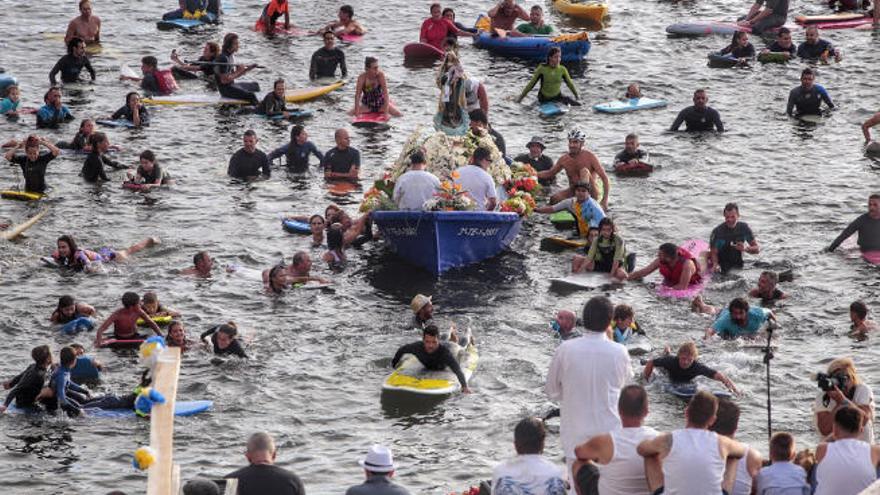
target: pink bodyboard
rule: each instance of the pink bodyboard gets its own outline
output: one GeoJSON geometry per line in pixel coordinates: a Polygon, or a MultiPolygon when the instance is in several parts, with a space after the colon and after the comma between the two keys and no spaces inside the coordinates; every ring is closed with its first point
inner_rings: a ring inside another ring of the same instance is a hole
{"type": "Polygon", "coordinates": [[[875,265],[880,265],[880,250],[876,250],[872,251],[864,251],[861,253],[863,258],[868,262],[875,265]]]}
{"type": "Polygon", "coordinates": [[[670,286],[662,285],[657,286],[657,294],[663,297],[682,298],[690,298],[695,296],[703,290],[711,279],[712,272],[706,269],[706,264],[704,258],[708,255],[709,247],[708,243],[704,240],[700,239],[691,239],[679,246],[689,252],[696,260],[702,276],[700,283],[690,285],[685,289],[680,290],[672,289],[670,286]]]}

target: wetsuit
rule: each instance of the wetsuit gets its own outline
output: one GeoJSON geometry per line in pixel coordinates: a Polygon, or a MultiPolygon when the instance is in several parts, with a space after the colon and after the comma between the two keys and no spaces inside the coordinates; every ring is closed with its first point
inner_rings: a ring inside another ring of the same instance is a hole
{"type": "Polygon", "coordinates": [[[545,24],[539,28],[530,23],[522,23],[516,27],[516,30],[523,34],[540,35],[550,35],[553,31],[553,26],[545,24]]]}
{"type": "Polygon", "coordinates": [[[54,404],[50,409],[55,409],[60,408],[70,416],[75,417],[81,415],[82,403],[87,401],[89,397],[89,391],[74,382],[70,379],[70,369],[64,366],[59,366],[52,374],[49,381],[49,386],[54,391],[55,395],[54,404]]]}
{"type": "Polygon", "coordinates": [[[438,371],[444,370],[447,367],[456,375],[462,387],[467,387],[467,382],[465,377],[458,362],[449,349],[444,345],[438,346],[437,350],[430,354],[425,350],[423,341],[418,341],[400,347],[391,361],[391,366],[395,369],[404,354],[413,354],[427,370],[438,371]]]}
{"type": "Polygon", "coordinates": [[[287,167],[291,172],[298,173],[306,173],[309,169],[309,158],[312,154],[318,158],[319,162],[323,160],[324,156],[311,141],[307,141],[301,145],[293,142],[284,145],[271,152],[267,157],[270,162],[282,156],[286,156],[286,163],[287,167]]]}
{"type": "Polygon", "coordinates": [[[627,163],[634,159],[641,161],[645,160],[647,158],[647,154],[644,150],[638,149],[632,154],[625,149],[615,155],[614,162],[619,164],[620,162],[627,163]]]}
{"type": "Polygon", "coordinates": [[[78,131],[74,137],[70,142],[62,141],[57,142],[56,145],[58,148],[75,150],[75,151],[79,151],[83,150],[86,145],[88,141],[88,136],[80,131],[78,131]]]}
{"type": "Polygon", "coordinates": [[[245,359],[249,358],[248,357],[237,339],[233,338],[228,346],[224,349],[220,349],[217,343],[217,332],[220,326],[215,326],[200,335],[202,340],[210,335],[214,354],[218,356],[233,355],[245,359]]]}
{"type": "MultiPolygon", "coordinates": [[[[553,165],[553,160],[543,154],[534,160],[529,154],[525,153],[515,157],[512,161],[516,162],[527,163],[533,167],[538,172],[549,170],[553,165]]],[[[539,183],[544,186],[548,186],[552,184],[553,180],[552,178],[550,179],[539,179],[539,183]]]]}
{"type": "Polygon", "coordinates": [[[67,107],[63,105],[58,110],[56,107],[46,104],[38,110],[36,115],[38,128],[54,127],[62,123],[64,123],[74,119],[74,118],[67,107]]]}
{"type": "MultiPolygon", "coordinates": [[[[157,180],[161,180],[161,184],[167,184],[169,177],[158,164],[154,164],[152,172],[146,172],[142,165],[139,165],[136,171],[137,175],[143,178],[145,184],[154,184],[157,180]]],[[[163,309],[160,304],[160,308],[159,313],[164,312],[164,307],[163,309]]]]}
{"type": "Polygon", "coordinates": [[[341,78],[347,77],[347,70],[344,53],[340,48],[336,47],[329,49],[322,47],[314,52],[311,59],[309,74],[310,79],[335,77],[337,66],[341,69],[341,78]]]}
{"type": "Polygon", "coordinates": [[[784,293],[778,288],[774,288],[773,292],[768,296],[763,295],[759,294],[758,298],[759,297],[762,305],[766,305],[771,304],[778,300],[782,299],[784,293]]]}
{"type": "Polygon", "coordinates": [[[717,371],[695,360],[689,368],[680,368],[678,357],[669,355],[653,359],[654,367],[666,370],[670,381],[674,383],[686,383],[691,381],[698,376],[704,376],[708,378],[713,378],[717,373],[717,371]]]}
{"type": "Polygon", "coordinates": [[[282,114],[286,111],[286,100],[282,97],[279,98],[274,92],[269,92],[263,99],[257,108],[257,113],[263,114],[269,117],[282,114]]]}
{"type": "Polygon", "coordinates": [[[797,115],[821,115],[821,102],[824,101],[828,107],[833,109],[835,107],[827,92],[823,86],[814,83],[810,89],[806,89],[802,86],[798,86],[790,91],[786,111],[788,115],[792,115],[795,107],[797,111],[797,115]]]}
{"type": "Polygon", "coordinates": [[[769,52],[780,53],[788,53],[792,57],[796,56],[797,49],[794,43],[790,44],[788,48],[785,48],[780,45],[778,41],[774,41],[768,48],[769,52]]]}
{"type": "Polygon", "coordinates": [[[519,96],[520,100],[528,94],[540,79],[541,83],[538,95],[539,102],[560,101],[572,105],[580,105],[578,102],[561,94],[561,87],[563,80],[576,99],[578,97],[578,93],[574,85],[566,68],[561,64],[554,67],[544,64],[540,64],[534,73],[532,78],[519,96]]]}
{"type": "Polygon", "coordinates": [[[103,181],[110,181],[110,179],[106,174],[104,167],[106,164],[116,169],[123,169],[127,167],[93,150],[87,157],[81,170],[81,174],[86,181],[93,183],[98,182],[99,179],[103,181]]]}
{"type": "MultiPolygon", "coordinates": [[[[128,105],[125,105],[112,114],[111,118],[114,120],[127,120],[133,122],[133,113],[131,109],[128,105]]],[[[149,114],[146,107],[144,105],[140,105],[138,109],[142,127],[143,125],[149,124],[149,114]]]]}
{"type": "Polygon", "coordinates": [[[235,71],[235,66],[234,55],[222,53],[215,59],[214,73],[218,89],[222,97],[247,100],[254,105],[259,105],[259,100],[252,89],[256,86],[254,82],[245,84],[233,82],[228,84],[221,83],[221,75],[230,74],[235,71]]]}
{"type": "Polygon", "coordinates": [[[156,78],[155,71],[145,74],[144,74],[140,84],[141,89],[145,92],[149,94],[159,94],[163,93],[159,87],[158,82],[156,78]]]}
{"type": "Polygon", "coordinates": [[[590,246],[586,255],[587,259],[592,260],[595,264],[593,270],[599,272],[610,273],[613,265],[614,260],[618,262],[621,268],[627,269],[627,255],[624,241],[620,236],[613,234],[611,239],[606,239],[601,235],[596,237],[590,246]]]}
{"type": "Polygon", "coordinates": [[[25,408],[34,407],[37,396],[43,388],[47,375],[47,370],[34,364],[30,364],[25,370],[10,381],[10,389],[4,402],[4,407],[9,407],[13,400],[16,402],[16,406],[20,408],[25,408]]]}
{"type": "Polygon", "coordinates": [[[861,215],[851,222],[837,238],[832,243],[827,250],[834,251],[842,242],[853,234],[858,232],[858,246],[863,251],[869,251],[880,250],[880,219],[873,219],[866,213],[861,215]]]}
{"type": "Polygon", "coordinates": [[[89,73],[93,81],[96,75],[88,57],[84,56],[78,58],[71,54],[67,54],[59,59],[55,65],[51,70],[49,74],[50,83],[54,86],[56,83],[56,74],[60,73],[62,82],[67,83],[78,82],[82,70],[86,69],[89,73]]]}
{"type": "Polygon", "coordinates": [[[695,132],[710,131],[716,128],[719,133],[724,131],[723,124],[717,111],[710,107],[706,107],[702,111],[693,106],[688,106],[679,113],[671,127],[671,131],[678,131],[682,123],[685,123],[687,132],[695,132]]]}
{"type": "Polygon", "coordinates": [[[742,253],[733,246],[738,242],[742,242],[747,245],[754,240],[754,236],[749,226],[744,222],[737,222],[733,228],[728,227],[726,223],[722,223],[712,230],[709,242],[710,247],[717,250],[718,261],[722,272],[726,272],[733,268],[743,268],[743,258],[742,253]]]}
{"type": "Polygon", "coordinates": [[[767,30],[782,26],[786,20],[789,8],[789,0],[756,0],[756,4],[765,6],[765,8],[772,10],[772,14],[762,19],[751,26],[752,33],[757,35],[767,30]]]}
{"type": "Polygon", "coordinates": [[[492,127],[488,127],[488,134],[492,137],[494,143],[498,149],[501,154],[505,157],[505,161],[510,160],[506,156],[506,144],[504,139],[502,135],[492,127]]]}
{"type": "Polygon", "coordinates": [[[358,150],[350,146],[343,151],[335,147],[326,152],[321,164],[324,169],[331,172],[344,174],[349,173],[353,167],[360,168],[360,154],[358,150]]]}
{"type": "Polygon", "coordinates": [[[228,175],[235,178],[244,179],[257,176],[261,172],[264,177],[270,177],[271,173],[269,161],[265,153],[258,149],[251,153],[247,152],[244,148],[240,148],[230,159],[227,171],[228,175]]]}
{"type": "Polygon", "coordinates": [[[747,43],[746,47],[740,46],[733,47],[730,45],[724,48],[719,52],[721,55],[725,55],[729,54],[736,58],[755,58],[755,48],[751,43],[747,43]]]}
{"type": "Polygon", "coordinates": [[[44,152],[39,154],[36,160],[32,162],[28,159],[27,155],[17,155],[13,157],[10,163],[21,167],[25,182],[25,192],[44,193],[46,189],[45,176],[48,163],[56,157],[52,153],[44,152]]]}
{"type": "Polygon", "coordinates": [[[804,42],[799,45],[797,49],[797,56],[801,58],[810,59],[819,59],[824,52],[828,52],[828,54],[833,54],[834,50],[833,45],[829,42],[820,38],[816,43],[811,44],[804,42]]]}

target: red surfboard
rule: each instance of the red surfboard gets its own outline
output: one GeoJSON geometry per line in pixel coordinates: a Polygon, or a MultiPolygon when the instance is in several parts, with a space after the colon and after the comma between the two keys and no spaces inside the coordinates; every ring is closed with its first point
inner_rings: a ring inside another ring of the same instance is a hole
{"type": "Polygon", "coordinates": [[[404,57],[408,59],[420,59],[441,58],[445,56],[445,53],[441,50],[432,45],[425,43],[410,43],[403,46],[404,57]]]}

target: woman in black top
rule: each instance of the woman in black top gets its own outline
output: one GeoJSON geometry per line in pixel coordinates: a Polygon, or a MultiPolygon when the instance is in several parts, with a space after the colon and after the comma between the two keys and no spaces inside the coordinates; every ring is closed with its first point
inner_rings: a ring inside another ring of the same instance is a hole
{"type": "Polygon", "coordinates": [[[14,148],[6,152],[5,157],[13,166],[17,165],[21,167],[25,182],[25,192],[42,193],[46,191],[45,174],[48,163],[59,155],[60,150],[44,138],[33,135],[22,141],[14,148]],[[41,143],[49,149],[49,153],[39,153],[41,143]],[[16,156],[16,151],[24,148],[25,154],[16,156]]]}
{"type": "Polygon", "coordinates": [[[206,339],[210,336],[214,354],[218,356],[233,355],[244,359],[248,358],[236,337],[237,337],[237,328],[234,322],[227,322],[229,323],[216,326],[211,328],[202,334],[200,338],[203,342],[207,343],[206,339]]]}
{"type": "Polygon", "coordinates": [[[149,123],[149,115],[147,109],[140,101],[140,95],[136,92],[131,92],[126,95],[126,104],[115,112],[111,117],[112,120],[127,120],[133,123],[135,127],[140,127],[149,123]]]}
{"type": "Polygon", "coordinates": [[[99,181],[110,181],[104,169],[104,165],[108,165],[116,169],[121,169],[126,167],[104,155],[110,146],[107,136],[101,132],[95,132],[90,136],[89,141],[92,149],[87,157],[81,170],[81,174],[87,182],[95,183],[99,181]]]}

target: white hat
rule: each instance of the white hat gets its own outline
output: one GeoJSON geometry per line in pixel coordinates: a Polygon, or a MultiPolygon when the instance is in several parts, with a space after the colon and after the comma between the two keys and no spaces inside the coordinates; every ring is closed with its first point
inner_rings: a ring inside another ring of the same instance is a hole
{"type": "Polygon", "coordinates": [[[366,470],[377,473],[388,473],[394,471],[395,469],[391,450],[384,446],[375,444],[369,450],[365,458],[357,462],[366,470]]]}
{"type": "Polygon", "coordinates": [[[428,304],[432,303],[432,297],[421,294],[417,294],[412,300],[410,306],[413,313],[418,313],[422,308],[428,304]]]}

